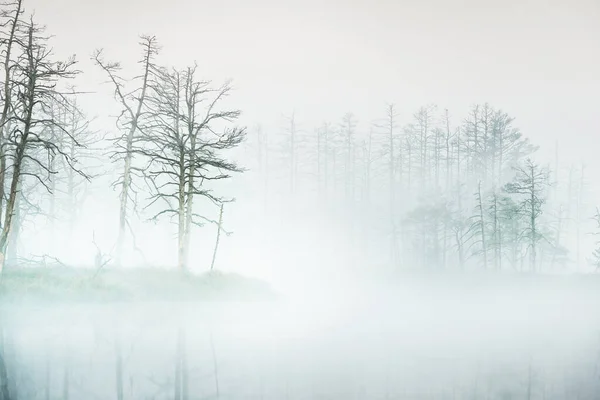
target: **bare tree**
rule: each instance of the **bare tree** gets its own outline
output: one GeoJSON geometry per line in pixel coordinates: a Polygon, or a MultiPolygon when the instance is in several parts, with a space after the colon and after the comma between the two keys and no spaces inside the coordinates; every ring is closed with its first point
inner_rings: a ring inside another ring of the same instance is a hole
{"type": "Polygon", "coordinates": [[[582,163],[580,167],[580,170],[578,186],[576,190],[575,213],[576,244],[576,267],[578,271],[581,266],[581,228],[583,224],[584,220],[585,211],[584,211],[586,204],[585,205],[586,189],[587,185],[585,171],[586,165],[582,163]]]}
{"type": "Polygon", "coordinates": [[[519,207],[519,212],[521,216],[526,222],[520,237],[527,240],[530,265],[530,271],[535,272],[537,264],[537,244],[543,237],[540,227],[540,217],[543,212],[542,206],[546,201],[546,190],[549,183],[549,171],[541,167],[528,158],[524,165],[516,168],[516,175],[512,182],[505,185],[504,189],[506,193],[517,197],[516,201],[519,207]]]}
{"type": "Polygon", "coordinates": [[[136,170],[133,164],[134,144],[139,133],[139,129],[147,97],[150,75],[155,67],[154,59],[158,51],[157,39],[153,36],[142,36],[140,43],[142,50],[142,58],[139,63],[142,67],[142,75],[128,82],[119,75],[122,66],[117,62],[108,62],[103,59],[101,50],[97,50],[92,59],[108,76],[114,87],[115,99],[120,103],[122,110],[117,119],[117,126],[122,133],[118,135],[115,141],[116,150],[112,151],[111,157],[115,161],[123,162],[123,172],[118,180],[114,184],[120,191],[119,227],[116,245],[116,264],[120,266],[122,259],[123,243],[125,239],[126,229],[129,223],[128,216],[129,202],[134,200],[134,188],[132,184],[133,175],[136,170]],[[140,81],[139,86],[132,90],[127,88],[131,82],[140,81]]]}
{"type": "Polygon", "coordinates": [[[490,194],[488,201],[487,214],[490,221],[491,219],[490,227],[488,248],[493,249],[493,264],[495,270],[502,270],[502,256],[503,246],[502,227],[500,213],[500,200],[496,190],[490,194]]]}
{"type": "Polygon", "coordinates": [[[316,153],[317,175],[317,191],[319,202],[324,205],[326,205],[328,196],[328,181],[329,177],[328,170],[330,144],[331,128],[328,123],[324,123],[320,128],[316,130],[316,153]]]}
{"type": "Polygon", "coordinates": [[[478,249],[476,249],[475,254],[482,256],[483,264],[483,268],[487,270],[488,268],[488,252],[486,228],[487,226],[485,216],[485,209],[483,201],[481,180],[479,181],[475,195],[475,199],[476,203],[475,208],[475,214],[471,218],[472,222],[470,227],[471,237],[475,239],[472,244],[478,244],[478,249]]]}
{"type": "Polygon", "coordinates": [[[102,137],[89,129],[90,122],[78,104],[78,94],[71,87],[71,93],[64,96],[65,101],[55,101],[50,104],[49,116],[61,127],[51,125],[48,129],[48,135],[53,142],[62,148],[72,162],[85,163],[88,176],[82,176],[73,169],[69,167],[67,162],[56,153],[51,154],[48,163],[50,170],[61,172],[48,174],[48,182],[50,190],[47,194],[48,201],[47,210],[43,211],[50,223],[50,233],[53,249],[56,241],[62,240],[57,237],[55,228],[57,223],[63,221],[67,223],[69,239],[72,238],[74,226],[80,212],[89,188],[88,184],[93,175],[91,171],[100,167],[100,149],[99,145],[102,137]]]}
{"type": "Polygon", "coordinates": [[[220,241],[221,232],[223,231],[226,235],[230,235],[231,233],[224,230],[222,224],[223,226],[223,211],[224,205],[222,202],[220,206],[219,216],[217,224],[217,232],[214,249],[213,251],[210,269],[212,271],[214,268],[217,253],[220,241]]]}
{"type": "Polygon", "coordinates": [[[451,184],[453,155],[452,154],[452,145],[453,139],[458,135],[451,133],[450,122],[450,118],[448,109],[445,109],[443,119],[443,123],[445,130],[445,135],[443,139],[445,154],[444,158],[445,162],[446,181],[445,188],[448,193],[451,184]]]}
{"type": "Polygon", "coordinates": [[[6,169],[6,160],[4,143],[6,135],[6,126],[12,108],[13,88],[12,76],[15,66],[12,59],[13,49],[18,32],[17,30],[23,10],[22,9],[22,0],[18,0],[8,4],[8,10],[3,10],[0,14],[0,18],[9,20],[3,24],[9,25],[9,32],[7,37],[3,38],[2,42],[5,47],[3,60],[4,76],[2,99],[3,103],[0,118],[0,220],[2,220],[2,208],[5,195],[6,169]]]}
{"type": "Polygon", "coordinates": [[[207,222],[215,222],[194,211],[194,200],[198,197],[205,198],[218,205],[228,200],[214,194],[205,183],[230,178],[230,173],[243,171],[234,163],[221,157],[221,152],[236,147],[244,140],[246,132],[245,128],[229,127],[240,115],[240,110],[219,110],[221,104],[229,94],[232,87],[227,83],[215,89],[210,81],[199,81],[196,77],[196,66],[183,71],[158,69],[152,84],[152,93],[148,103],[154,118],[144,128],[144,137],[135,150],[147,160],[146,180],[152,192],[147,208],[162,203],[158,212],[153,215],[152,220],[164,215],[177,219],[178,233],[178,269],[186,272],[191,229],[194,224],[200,226],[207,222]]]}
{"type": "MultiPolygon", "coordinates": [[[[596,240],[594,244],[595,244],[595,248],[593,251],[592,256],[589,262],[594,266],[596,270],[600,270],[600,240],[596,240]]],[[[593,218],[596,224],[595,231],[591,234],[595,236],[600,236],[600,209],[596,208],[596,211],[593,218]]]]}
{"type": "MultiPolygon", "coordinates": [[[[90,126],[93,120],[86,115],[78,103],[77,95],[73,88],[69,98],[70,107],[63,110],[61,125],[68,131],[70,135],[64,135],[65,147],[71,159],[86,165],[86,171],[91,178],[97,177],[100,173],[102,168],[101,150],[100,146],[104,139],[103,135],[91,130],[90,126]]],[[[63,191],[65,195],[63,208],[69,210],[68,219],[69,234],[73,234],[74,225],[81,210],[82,203],[89,194],[89,179],[84,179],[72,169],[68,168],[66,172],[63,191]]]]}
{"type": "Polygon", "coordinates": [[[388,200],[390,229],[390,253],[392,265],[396,265],[398,261],[398,242],[397,236],[398,232],[397,221],[397,209],[396,198],[398,183],[397,173],[400,148],[397,143],[399,138],[397,131],[397,125],[398,115],[393,104],[387,104],[385,124],[381,127],[385,128],[387,135],[386,145],[388,170],[389,178],[388,188],[389,194],[388,200]]]}
{"type": "Polygon", "coordinates": [[[29,177],[39,182],[46,190],[51,191],[46,177],[57,173],[48,161],[54,155],[61,157],[70,168],[85,176],[62,146],[52,140],[48,133],[50,127],[61,130],[67,135],[69,134],[49,112],[51,102],[68,102],[59,86],[65,80],[73,77],[79,72],[74,69],[75,61],[73,57],[65,61],[52,61],[52,51],[47,44],[47,38],[43,36],[43,31],[32,21],[24,27],[23,37],[18,40],[21,49],[10,84],[14,89],[13,113],[8,119],[11,129],[5,138],[3,145],[8,164],[7,172],[11,173],[10,185],[0,240],[0,268],[3,264],[16,210],[20,184],[25,177],[29,177]]]}

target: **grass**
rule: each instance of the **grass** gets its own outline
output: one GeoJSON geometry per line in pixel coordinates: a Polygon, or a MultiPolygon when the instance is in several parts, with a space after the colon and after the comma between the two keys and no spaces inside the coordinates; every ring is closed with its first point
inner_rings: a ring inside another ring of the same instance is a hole
{"type": "Polygon", "coordinates": [[[93,270],[61,267],[46,268],[28,267],[24,268],[5,269],[2,274],[2,281],[0,285],[0,303],[47,302],[107,302],[140,301],[257,301],[273,299],[275,294],[268,284],[259,280],[247,278],[237,274],[223,273],[217,271],[198,275],[182,273],[178,271],[162,269],[106,269],[97,274],[93,270]]]}

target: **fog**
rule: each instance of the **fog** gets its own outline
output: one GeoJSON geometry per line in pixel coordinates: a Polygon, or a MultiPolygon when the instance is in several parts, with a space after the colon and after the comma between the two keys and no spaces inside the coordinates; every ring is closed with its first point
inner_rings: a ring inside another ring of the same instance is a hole
{"type": "Polygon", "coordinates": [[[174,399],[177,364],[181,361],[189,398],[315,399],[320,398],[393,399],[534,399],[597,398],[598,389],[597,360],[599,344],[597,315],[598,293],[590,282],[524,279],[516,288],[513,282],[492,283],[482,277],[465,279],[419,277],[385,288],[355,290],[352,295],[333,294],[313,302],[282,300],[277,303],[234,303],[206,304],[170,303],[17,307],[3,311],[5,354],[21,398],[44,398],[47,389],[51,398],[65,398],[65,387],[69,398],[116,398],[118,376],[122,376],[124,399],[174,399]]]}
{"type": "Polygon", "coordinates": [[[600,224],[597,147],[600,100],[600,4],[596,1],[362,1],[149,1],[13,0],[0,7],[0,400],[35,399],[595,399],[600,395],[600,320],[596,311],[600,303],[600,224]]]}

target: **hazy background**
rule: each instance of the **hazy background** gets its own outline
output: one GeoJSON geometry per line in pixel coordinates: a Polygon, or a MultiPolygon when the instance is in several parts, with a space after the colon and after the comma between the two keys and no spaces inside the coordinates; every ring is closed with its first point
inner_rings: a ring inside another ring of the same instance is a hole
{"type": "MultiPolygon", "coordinates": [[[[381,239],[380,256],[361,263],[354,258],[342,224],[310,204],[302,208],[303,192],[295,202],[288,202],[287,181],[280,179],[265,217],[262,186],[252,170],[218,186],[219,194],[236,196],[238,202],[226,205],[224,226],[235,235],[222,238],[216,268],[262,278],[292,296],[274,304],[160,303],[59,306],[51,303],[0,307],[4,355],[22,398],[60,393],[70,382],[71,398],[115,398],[116,374],[124,376],[126,398],[156,398],[172,392],[176,365],[182,354],[188,356],[191,394],[211,399],[220,378],[221,398],[266,399],[340,398],[408,398],[583,399],[597,398],[600,386],[598,275],[561,276],[484,274],[477,264],[471,273],[405,274],[402,280],[377,280],[389,251],[381,239]],[[357,270],[374,280],[347,281],[357,270]],[[187,330],[187,345],[183,348],[178,332],[187,330]]],[[[461,123],[471,105],[487,102],[517,118],[514,125],[540,149],[535,159],[553,166],[557,143],[561,167],[587,162],[589,208],[600,203],[600,187],[593,181],[600,171],[597,159],[600,109],[600,1],[551,1],[297,1],[258,1],[26,0],[26,9],[48,26],[57,55],[77,54],[83,74],[76,79],[80,90],[91,92],[79,98],[98,131],[115,134],[114,117],[120,111],[104,74],[88,59],[95,49],[104,47],[106,59],[122,61],[127,79],[138,74],[138,34],[156,35],[163,49],[156,62],[183,68],[197,60],[201,77],[219,82],[233,77],[236,90],[228,103],[240,108],[252,136],[258,122],[271,137],[285,134],[286,118],[295,111],[299,129],[308,134],[325,120],[338,124],[345,112],[353,112],[358,120],[357,135],[365,135],[374,120],[385,116],[385,102],[396,102],[401,126],[409,122],[417,108],[430,103],[449,109],[454,126],[461,123]]],[[[67,264],[92,268],[96,251],[91,235],[106,254],[114,248],[118,226],[118,192],[109,188],[110,173],[95,178],[87,190],[73,240],[60,232],[50,238],[46,216],[28,219],[20,241],[24,251],[57,255],[67,264]]],[[[175,227],[164,220],[155,225],[132,215],[132,224],[145,255],[143,259],[130,250],[123,260],[127,266],[160,266],[175,269],[177,246],[175,227]]],[[[209,268],[215,232],[213,224],[194,232],[189,271],[202,273],[209,268]]],[[[234,155],[250,165],[256,158],[251,147],[243,145],[234,155]]],[[[218,209],[198,207],[198,213],[217,219],[218,209]]],[[[593,240],[582,227],[585,257],[593,240]]],[[[274,178],[288,175],[285,167],[274,163],[274,178]]],[[[367,239],[376,242],[385,233],[377,232],[367,239]]]]}
{"type": "MultiPolygon", "coordinates": [[[[73,0],[29,0],[26,4],[56,37],[53,43],[58,55],[76,54],[84,74],[78,78],[79,89],[97,92],[81,99],[90,115],[98,115],[95,128],[114,131],[114,122],[109,116],[118,114],[119,107],[112,99],[112,88],[88,58],[95,48],[105,48],[107,58],[121,61],[127,71],[134,75],[139,52],[137,41],[138,34],[155,34],[163,48],[158,62],[180,67],[198,61],[200,75],[218,82],[233,77],[235,90],[230,102],[244,111],[242,121],[251,128],[259,122],[270,135],[277,135],[287,124],[282,116],[295,112],[300,129],[309,132],[324,120],[337,121],[348,111],[354,112],[359,122],[358,130],[366,131],[374,119],[383,117],[385,102],[396,102],[403,125],[422,104],[437,103],[440,109],[448,108],[458,125],[471,104],[488,102],[516,117],[515,125],[536,144],[540,144],[539,158],[553,160],[558,142],[562,165],[586,161],[590,178],[600,171],[596,159],[600,97],[600,3],[592,0],[560,1],[296,1],[158,1],[124,0],[89,1],[73,0]]],[[[258,190],[241,177],[229,184],[238,202],[227,210],[226,225],[236,233],[225,241],[220,267],[272,278],[275,270],[288,277],[281,265],[268,265],[256,253],[256,230],[246,229],[256,223],[246,219],[257,207],[248,201],[258,190]]],[[[106,249],[112,245],[116,228],[116,192],[105,191],[94,193],[81,223],[93,227],[106,249]]],[[[148,256],[154,264],[167,264],[174,257],[175,241],[168,231],[146,227],[140,235],[149,248],[148,256]]],[[[91,248],[88,231],[76,249],[91,248]]],[[[297,227],[309,235],[315,226],[297,227]]],[[[212,238],[212,228],[202,234],[212,238]]]]}
{"type": "Polygon", "coordinates": [[[55,47],[62,54],[76,53],[85,67],[85,85],[94,85],[103,78],[87,59],[94,48],[105,47],[112,57],[130,65],[138,58],[137,34],[155,34],[163,46],[161,59],[172,65],[187,64],[196,60],[205,76],[215,79],[233,78],[237,88],[236,97],[248,120],[276,125],[278,113],[295,111],[305,124],[316,124],[349,111],[354,111],[362,122],[379,115],[384,101],[395,102],[406,115],[422,104],[432,102],[460,114],[471,104],[488,101],[516,116],[520,127],[535,142],[552,147],[558,138],[565,157],[592,157],[597,113],[600,103],[600,27],[600,4],[595,0],[553,1],[311,1],[173,1],[109,0],[100,2],[69,0],[34,0],[27,3],[56,36],[55,47]]]}

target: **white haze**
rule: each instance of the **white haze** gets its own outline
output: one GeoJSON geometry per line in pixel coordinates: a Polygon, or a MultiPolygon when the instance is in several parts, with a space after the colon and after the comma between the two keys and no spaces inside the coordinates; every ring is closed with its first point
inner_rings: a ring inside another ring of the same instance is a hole
{"type": "MultiPolygon", "coordinates": [[[[515,125],[540,148],[537,158],[552,163],[557,142],[562,166],[587,162],[589,177],[599,171],[594,155],[599,99],[600,33],[595,23],[600,17],[600,8],[595,1],[578,0],[572,3],[532,1],[478,2],[463,1],[387,2],[350,1],[346,2],[216,2],[195,1],[153,2],[132,0],[99,2],[66,0],[48,2],[32,0],[26,4],[56,37],[52,44],[59,55],[76,54],[85,73],[78,80],[78,89],[98,92],[84,96],[81,101],[90,116],[99,116],[93,127],[101,131],[114,131],[114,116],[119,112],[103,74],[88,59],[94,48],[104,48],[108,58],[121,61],[127,72],[134,76],[138,55],[137,34],[155,34],[163,48],[158,61],[179,67],[197,61],[203,77],[219,81],[233,77],[236,90],[229,103],[243,109],[243,120],[252,130],[257,122],[275,138],[287,125],[283,115],[296,114],[300,130],[310,132],[325,120],[337,123],[346,112],[354,112],[359,123],[357,129],[363,132],[384,115],[385,102],[396,102],[402,126],[420,106],[431,103],[449,109],[457,124],[472,104],[488,102],[516,117],[515,125]]],[[[261,196],[251,171],[227,184],[238,201],[226,210],[225,224],[236,233],[224,241],[219,267],[271,279],[303,268],[307,274],[310,266],[297,260],[308,250],[330,268],[346,264],[338,257],[348,245],[336,242],[340,227],[316,219],[298,230],[294,222],[284,223],[286,235],[293,225],[293,239],[285,239],[264,251],[275,265],[268,266],[254,239],[270,224],[252,219],[261,196]],[[309,231],[330,231],[328,246],[314,247],[309,231]]],[[[96,182],[80,219],[81,241],[62,250],[80,265],[93,262],[92,229],[105,252],[112,249],[116,233],[117,193],[107,189],[105,179],[96,182]]],[[[132,264],[147,263],[163,266],[173,264],[176,250],[173,232],[163,222],[157,229],[146,223],[136,228],[146,261],[134,254],[129,259],[132,264]]],[[[47,248],[60,245],[47,243],[39,222],[31,239],[47,248]]],[[[202,232],[195,233],[198,243],[213,242],[210,226],[202,232]]],[[[241,164],[252,167],[251,155],[241,158],[241,164]]],[[[209,210],[205,213],[216,219],[219,210],[209,210]]],[[[280,217],[275,210],[271,216],[276,224],[280,217]]],[[[303,215],[315,215],[310,208],[303,215]]]]}
{"type": "Polygon", "coordinates": [[[276,303],[209,303],[205,304],[167,303],[106,305],[13,307],[2,311],[5,328],[6,358],[12,368],[19,372],[20,395],[34,400],[48,386],[51,393],[60,393],[65,386],[64,377],[69,374],[69,395],[76,398],[112,398],[116,392],[115,370],[118,344],[123,358],[124,394],[129,399],[171,399],[178,344],[184,346],[191,398],[212,398],[217,397],[236,399],[349,399],[593,399],[598,393],[598,358],[600,321],[595,311],[600,304],[598,292],[581,280],[524,279],[517,286],[512,280],[492,282],[480,276],[463,279],[415,276],[398,285],[380,286],[374,292],[363,287],[350,296],[333,295],[315,307],[313,302],[283,300],[276,303]],[[178,331],[185,336],[184,342],[178,341],[178,331]]]}
{"type": "MultiPolygon", "coordinates": [[[[42,398],[47,362],[54,367],[49,379],[55,394],[60,393],[65,368],[71,372],[73,399],[115,398],[115,337],[122,338],[127,399],[171,399],[178,327],[186,330],[191,393],[198,399],[214,398],[217,375],[221,399],[593,399],[600,391],[598,368],[600,345],[600,292],[596,275],[570,275],[573,269],[562,270],[560,276],[455,271],[441,274],[413,273],[390,266],[385,235],[369,237],[369,253],[356,255],[345,224],[320,208],[302,190],[290,199],[283,171],[275,168],[266,206],[252,148],[244,145],[233,154],[249,171],[216,188],[237,201],[225,207],[224,226],[234,234],[222,238],[216,265],[218,270],[264,279],[285,296],[275,303],[171,304],[56,306],[40,305],[2,310],[5,340],[10,340],[8,363],[22,373],[24,399],[42,398]]],[[[108,59],[121,61],[128,76],[137,74],[138,34],[156,34],[162,49],[158,62],[181,67],[197,61],[202,77],[220,82],[233,77],[235,90],[228,102],[243,111],[242,121],[253,132],[258,123],[275,139],[288,127],[285,117],[295,113],[301,131],[310,133],[324,121],[338,123],[346,112],[354,112],[361,136],[385,113],[385,102],[395,102],[404,126],[420,106],[431,103],[449,109],[457,125],[472,104],[488,102],[516,117],[515,125],[540,148],[535,158],[553,166],[557,142],[561,166],[588,164],[590,208],[599,203],[597,144],[600,133],[600,2],[593,0],[533,1],[283,1],[29,0],[26,5],[55,37],[53,45],[58,55],[76,53],[84,74],[77,79],[78,89],[95,93],[83,95],[80,102],[100,132],[114,132],[114,116],[120,112],[104,75],[88,59],[95,48],[104,48],[108,59]]],[[[24,226],[19,253],[25,256],[51,254],[72,265],[93,267],[97,244],[106,253],[113,251],[118,228],[118,193],[107,187],[117,173],[109,168],[90,184],[72,241],[61,240],[67,229],[60,225],[51,237],[46,218],[32,219],[24,226]]],[[[174,269],[177,253],[176,228],[167,222],[146,222],[144,213],[132,222],[143,257],[131,248],[123,259],[127,267],[149,266],[174,269]]],[[[210,224],[193,232],[190,271],[201,274],[209,268],[216,231],[210,224]]],[[[581,241],[584,256],[592,252],[594,238],[584,232],[581,241]]],[[[200,203],[204,215],[216,220],[219,209],[200,203]]]]}

